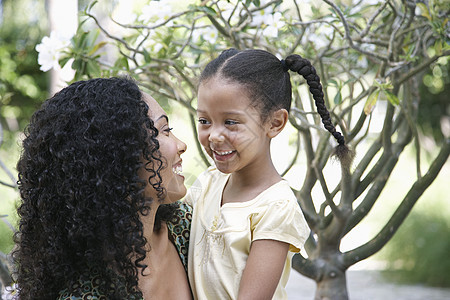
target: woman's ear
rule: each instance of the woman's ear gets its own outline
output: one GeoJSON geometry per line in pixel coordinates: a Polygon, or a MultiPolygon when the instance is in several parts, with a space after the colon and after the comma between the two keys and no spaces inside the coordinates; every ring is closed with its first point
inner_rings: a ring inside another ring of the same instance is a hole
{"type": "Polygon", "coordinates": [[[288,119],[288,113],[286,109],[279,109],[272,113],[271,117],[269,121],[269,129],[267,134],[269,138],[273,138],[279,134],[283,129],[287,123],[288,119]]]}

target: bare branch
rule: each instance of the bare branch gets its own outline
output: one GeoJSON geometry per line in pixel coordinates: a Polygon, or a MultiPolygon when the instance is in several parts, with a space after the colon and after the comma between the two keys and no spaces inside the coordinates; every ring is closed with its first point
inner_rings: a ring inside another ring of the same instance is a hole
{"type": "Polygon", "coordinates": [[[359,36],[358,39],[362,40],[368,33],[370,30],[375,20],[378,16],[385,8],[389,0],[386,0],[383,5],[380,6],[369,19],[366,26],[359,36]]]}
{"type": "Polygon", "coordinates": [[[450,152],[450,139],[447,138],[438,155],[433,162],[425,175],[414,183],[401,203],[390,219],[380,232],[371,240],[365,244],[351,251],[344,253],[344,264],[347,267],[372,255],[381,249],[392,237],[398,229],[424,191],[428,188],[437,176],[441,169],[448,159],[450,152]]]}
{"type": "Polygon", "coordinates": [[[315,163],[313,166],[313,168],[316,176],[319,180],[320,184],[322,188],[322,191],[325,197],[326,202],[331,209],[333,214],[338,218],[342,218],[342,214],[339,209],[335,204],[332,199],[328,190],[327,185],[322,172],[321,169],[320,171],[315,163]]]}
{"type": "Polygon", "coordinates": [[[292,261],[292,265],[293,269],[297,271],[303,275],[309,278],[313,279],[317,281],[321,276],[321,271],[317,263],[309,259],[304,258],[301,254],[297,253],[299,254],[294,255],[292,261]]]}
{"type": "Polygon", "coordinates": [[[202,148],[197,138],[197,130],[196,121],[193,115],[189,113],[189,117],[192,129],[193,129],[193,133],[196,147],[199,154],[202,159],[203,163],[208,167],[210,166],[210,164],[207,158],[204,153],[202,148]]]}
{"type": "Polygon", "coordinates": [[[351,48],[355,49],[355,50],[368,56],[369,56],[373,57],[382,61],[388,61],[388,58],[386,57],[373,52],[362,49],[354,44],[352,39],[350,35],[350,31],[348,23],[344,16],[342,12],[337,5],[329,0],[322,0],[326,3],[332,7],[336,12],[339,16],[343,24],[345,31],[345,37],[349,44],[351,48]]]}
{"type": "MultiPolygon", "coordinates": [[[[380,168],[381,169],[379,173],[375,178],[370,181],[373,183],[370,189],[359,206],[354,211],[346,226],[345,233],[347,233],[363,219],[368,214],[384,188],[389,177],[398,161],[400,155],[405,147],[411,140],[412,136],[410,128],[406,125],[398,132],[399,136],[398,140],[394,145],[391,154],[388,156],[383,153],[382,157],[387,158],[380,168]]],[[[360,188],[354,198],[355,200],[360,194],[360,188]]]]}
{"type": "Polygon", "coordinates": [[[17,188],[17,180],[10,170],[7,167],[1,159],[0,160],[0,167],[7,175],[10,178],[11,182],[12,183],[7,183],[3,181],[0,180],[0,184],[13,188],[17,188]]]}
{"type": "Polygon", "coordinates": [[[284,177],[296,162],[298,157],[298,155],[300,151],[300,133],[299,131],[297,132],[296,147],[294,156],[292,159],[290,163],[286,168],[281,174],[281,177],[284,177]]]}
{"type": "Polygon", "coordinates": [[[409,71],[408,73],[404,75],[394,82],[393,81],[394,86],[398,86],[402,84],[409,79],[427,68],[435,61],[441,57],[448,56],[450,55],[450,50],[448,50],[439,55],[437,55],[424,60],[423,61],[423,62],[414,68],[409,71]]]}

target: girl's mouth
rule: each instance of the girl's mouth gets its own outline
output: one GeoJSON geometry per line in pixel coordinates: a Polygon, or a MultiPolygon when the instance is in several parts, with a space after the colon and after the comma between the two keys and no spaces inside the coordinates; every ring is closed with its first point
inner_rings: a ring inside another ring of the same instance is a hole
{"type": "Polygon", "coordinates": [[[233,156],[236,151],[235,150],[223,151],[219,151],[213,150],[214,159],[218,161],[223,161],[227,160],[233,156]]]}

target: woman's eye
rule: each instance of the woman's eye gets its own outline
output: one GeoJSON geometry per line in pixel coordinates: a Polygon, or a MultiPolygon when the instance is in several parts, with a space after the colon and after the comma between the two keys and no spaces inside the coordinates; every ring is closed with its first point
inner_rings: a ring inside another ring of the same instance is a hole
{"type": "Polygon", "coordinates": [[[167,132],[168,135],[169,133],[174,129],[169,127],[167,128],[162,131],[167,132]]]}

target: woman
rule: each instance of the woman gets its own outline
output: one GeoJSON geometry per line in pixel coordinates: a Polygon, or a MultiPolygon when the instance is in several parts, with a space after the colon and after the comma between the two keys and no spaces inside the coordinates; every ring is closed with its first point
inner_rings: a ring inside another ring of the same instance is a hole
{"type": "Polygon", "coordinates": [[[125,78],[99,79],[75,82],[47,100],[33,116],[25,134],[22,154],[18,163],[19,187],[22,201],[18,210],[20,221],[16,240],[17,248],[13,254],[18,267],[16,273],[19,299],[83,299],[90,296],[95,299],[192,299],[183,262],[186,256],[186,245],[179,241],[187,236],[182,227],[188,222],[182,217],[187,215],[174,202],[185,196],[184,178],[181,174],[181,156],[187,146],[172,134],[167,115],[154,99],[141,91],[133,81],[125,78]]]}

